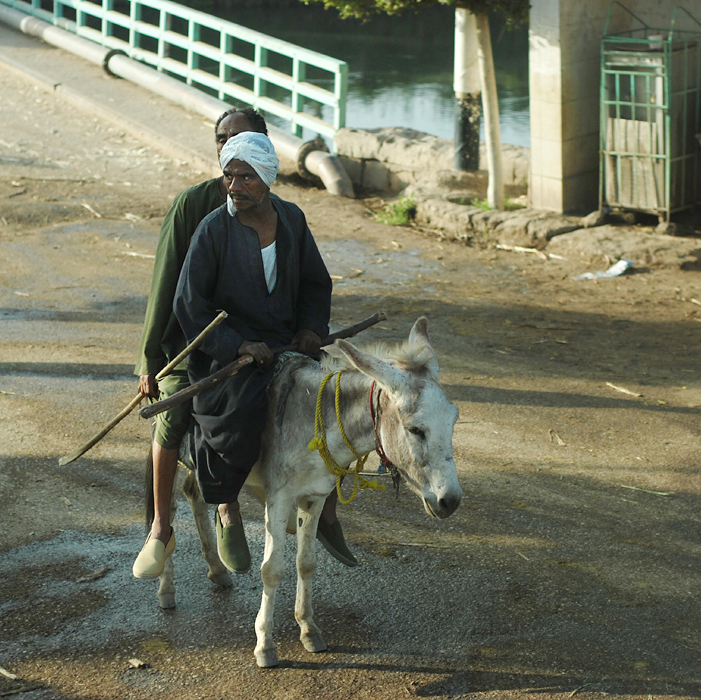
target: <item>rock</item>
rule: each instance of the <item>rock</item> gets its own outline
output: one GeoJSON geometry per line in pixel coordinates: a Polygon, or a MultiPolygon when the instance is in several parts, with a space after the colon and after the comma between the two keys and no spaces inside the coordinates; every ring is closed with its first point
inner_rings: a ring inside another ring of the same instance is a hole
{"type": "Polygon", "coordinates": [[[337,132],[334,141],[338,154],[346,157],[378,161],[382,163],[390,163],[407,169],[428,171],[452,169],[453,150],[452,141],[409,129],[397,128],[387,128],[363,130],[345,128],[337,132]]]}
{"type": "Polygon", "coordinates": [[[513,212],[507,212],[508,216],[504,216],[501,221],[490,234],[490,241],[503,244],[527,247],[536,247],[537,240],[528,229],[533,212],[528,210],[513,212]]]}
{"type": "Polygon", "coordinates": [[[534,241],[539,243],[541,247],[553,238],[576,230],[581,228],[579,217],[570,217],[563,215],[555,214],[551,214],[529,210],[531,214],[528,224],[528,232],[534,241]]]}
{"type": "Polygon", "coordinates": [[[606,214],[599,210],[595,210],[586,216],[581,218],[580,224],[582,228],[591,228],[600,226],[606,223],[606,214]]]}
{"type": "Polygon", "coordinates": [[[442,231],[449,238],[462,241],[470,241],[475,234],[472,222],[473,217],[478,214],[483,213],[481,209],[452,203],[442,199],[426,197],[422,198],[416,198],[417,206],[415,220],[417,224],[442,231]]]}
{"type": "Polygon", "coordinates": [[[661,222],[655,229],[655,234],[663,235],[676,236],[681,234],[676,224],[672,222],[661,222]]]}
{"type": "MultiPolygon", "coordinates": [[[[335,134],[334,143],[337,154],[344,164],[351,160],[363,163],[377,162],[393,173],[402,173],[391,184],[393,188],[408,183],[420,183],[433,180],[443,180],[443,187],[460,188],[474,186],[475,173],[465,173],[453,170],[454,145],[452,139],[441,139],[430,134],[409,129],[387,127],[376,129],[341,129],[335,134]]],[[[529,150],[520,146],[503,145],[502,150],[503,169],[505,184],[525,186],[528,180],[529,150]]],[[[486,178],[487,162],[485,144],[480,145],[480,180],[483,185],[486,178]]],[[[346,166],[347,172],[355,184],[362,184],[357,169],[346,166]]],[[[392,188],[393,193],[400,191],[392,188]]]]}
{"type": "Polygon", "coordinates": [[[612,263],[623,257],[632,260],[636,266],[674,267],[686,270],[698,268],[701,251],[701,243],[695,239],[682,239],[658,234],[650,229],[618,225],[606,225],[593,229],[582,229],[559,236],[551,241],[548,246],[548,251],[570,259],[581,258],[587,265],[603,258],[612,263]]]}

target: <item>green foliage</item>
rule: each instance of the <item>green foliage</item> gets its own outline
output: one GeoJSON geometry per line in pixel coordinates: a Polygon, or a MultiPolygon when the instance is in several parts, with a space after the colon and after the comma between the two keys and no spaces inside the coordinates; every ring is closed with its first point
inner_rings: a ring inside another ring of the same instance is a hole
{"type": "Polygon", "coordinates": [[[405,11],[417,11],[436,4],[440,4],[458,7],[468,10],[474,14],[487,15],[497,12],[505,16],[508,24],[516,24],[528,20],[529,0],[302,0],[307,4],[314,2],[322,2],[326,9],[336,9],[343,18],[368,18],[377,14],[397,15],[405,11]]]}
{"type": "Polygon", "coordinates": [[[475,198],[471,201],[471,205],[476,208],[482,209],[484,211],[488,211],[490,208],[486,198],[483,199],[475,198]]]}
{"type": "MultiPolygon", "coordinates": [[[[524,205],[516,201],[506,198],[504,205],[504,209],[507,211],[513,211],[524,208],[524,205]]],[[[486,198],[482,199],[474,198],[471,202],[471,206],[487,211],[491,209],[488,203],[486,198]]]]}
{"type": "Polygon", "coordinates": [[[411,197],[405,197],[392,204],[387,205],[384,211],[376,215],[376,221],[389,225],[406,226],[416,216],[416,203],[411,197]]]}

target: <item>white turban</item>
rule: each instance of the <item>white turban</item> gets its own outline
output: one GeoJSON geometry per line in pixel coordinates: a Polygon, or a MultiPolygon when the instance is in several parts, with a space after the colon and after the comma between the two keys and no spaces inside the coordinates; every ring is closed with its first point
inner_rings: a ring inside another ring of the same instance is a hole
{"type": "Polygon", "coordinates": [[[268,137],[261,133],[248,131],[239,133],[228,140],[220,152],[220,162],[222,169],[233,159],[245,162],[251,166],[267,186],[271,187],[276,178],[279,166],[279,160],[276,154],[272,143],[268,137]]]}

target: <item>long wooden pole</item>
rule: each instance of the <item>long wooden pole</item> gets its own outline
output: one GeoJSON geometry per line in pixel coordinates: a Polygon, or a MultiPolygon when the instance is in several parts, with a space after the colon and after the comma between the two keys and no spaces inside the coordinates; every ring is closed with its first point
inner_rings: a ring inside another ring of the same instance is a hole
{"type": "MultiPolygon", "coordinates": [[[[206,378],[158,402],[153,403],[140,409],[138,414],[143,418],[150,418],[164,411],[179,405],[237,373],[241,369],[254,361],[251,355],[244,355],[206,378]]],[[[330,335],[323,339],[321,345],[326,346],[332,344],[335,340],[349,338],[366,329],[388,318],[384,312],[378,312],[365,320],[330,335]]],[[[272,350],[277,353],[289,350],[294,350],[294,346],[286,346],[272,350]]]]}
{"type": "MultiPolygon", "coordinates": [[[[127,406],[76,452],[69,456],[60,458],[58,462],[58,466],[64,466],[76,460],[95,445],[138,405],[146,397],[140,391],[127,406]]],[[[195,349],[199,346],[206,336],[229,315],[222,310],[217,317],[180,353],[160,371],[156,374],[156,380],[159,380],[167,375],[195,349]]]]}

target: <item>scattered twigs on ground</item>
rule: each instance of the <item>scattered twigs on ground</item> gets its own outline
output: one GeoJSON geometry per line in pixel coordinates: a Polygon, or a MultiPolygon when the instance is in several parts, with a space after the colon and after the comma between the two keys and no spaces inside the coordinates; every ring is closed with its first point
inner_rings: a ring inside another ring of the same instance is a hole
{"type": "Polygon", "coordinates": [[[123,256],[124,255],[148,259],[155,259],[156,256],[153,254],[149,254],[141,253],[133,251],[122,251],[123,256]]]}
{"type": "Polygon", "coordinates": [[[628,485],[620,485],[620,487],[626,489],[660,496],[665,497],[669,497],[674,495],[674,492],[665,492],[647,489],[632,486],[628,485]]]}
{"type": "Polygon", "coordinates": [[[643,397],[643,394],[637,393],[624,388],[613,384],[609,382],[605,382],[607,386],[621,393],[639,398],[643,397]]]}
{"type": "Polygon", "coordinates": [[[568,696],[568,698],[571,698],[575,696],[579,691],[583,690],[583,689],[596,684],[595,682],[591,682],[583,685],[577,688],[571,692],[568,696]]]}
{"type": "Polygon", "coordinates": [[[512,246],[504,244],[495,244],[497,249],[513,252],[533,254],[543,260],[553,259],[562,260],[566,260],[563,257],[555,254],[545,253],[539,249],[519,246],[512,246]]]}
{"type": "Polygon", "coordinates": [[[13,695],[21,694],[44,687],[42,684],[34,683],[35,684],[26,685],[12,690],[0,692],[0,697],[5,697],[13,695]]]}
{"type": "MultiPolygon", "coordinates": [[[[12,695],[20,694],[44,687],[40,684],[36,683],[30,683],[29,685],[25,685],[6,691],[0,692],[0,697],[4,697],[12,695]]],[[[1,667],[0,668],[0,675],[1,675],[11,680],[20,680],[16,674],[12,673],[1,667]]]]}
{"type": "Polygon", "coordinates": [[[102,218],[102,215],[98,212],[89,204],[85,202],[83,202],[80,204],[97,218],[102,218]]]}
{"type": "Polygon", "coordinates": [[[550,442],[555,442],[559,445],[561,446],[565,446],[566,444],[564,440],[552,429],[550,429],[549,432],[550,442]]]}
{"type": "MultiPolygon", "coordinates": [[[[58,466],[64,466],[76,460],[96,444],[113,428],[135,408],[143,399],[145,395],[139,392],[130,403],[101,430],[78,450],[70,456],[60,458],[58,462],[58,466]]],[[[197,347],[198,347],[207,335],[229,315],[223,310],[202,332],[192,343],[187,346],[184,350],[156,375],[156,380],[159,380],[168,374],[197,347]]]]}
{"type": "MultiPolygon", "coordinates": [[[[95,178],[71,178],[59,177],[55,178],[41,177],[32,177],[24,175],[20,177],[20,181],[11,181],[13,186],[17,187],[21,186],[21,181],[55,182],[68,182],[77,183],[94,182],[95,178]]],[[[0,143],[4,143],[1,140],[0,143]]]]}

